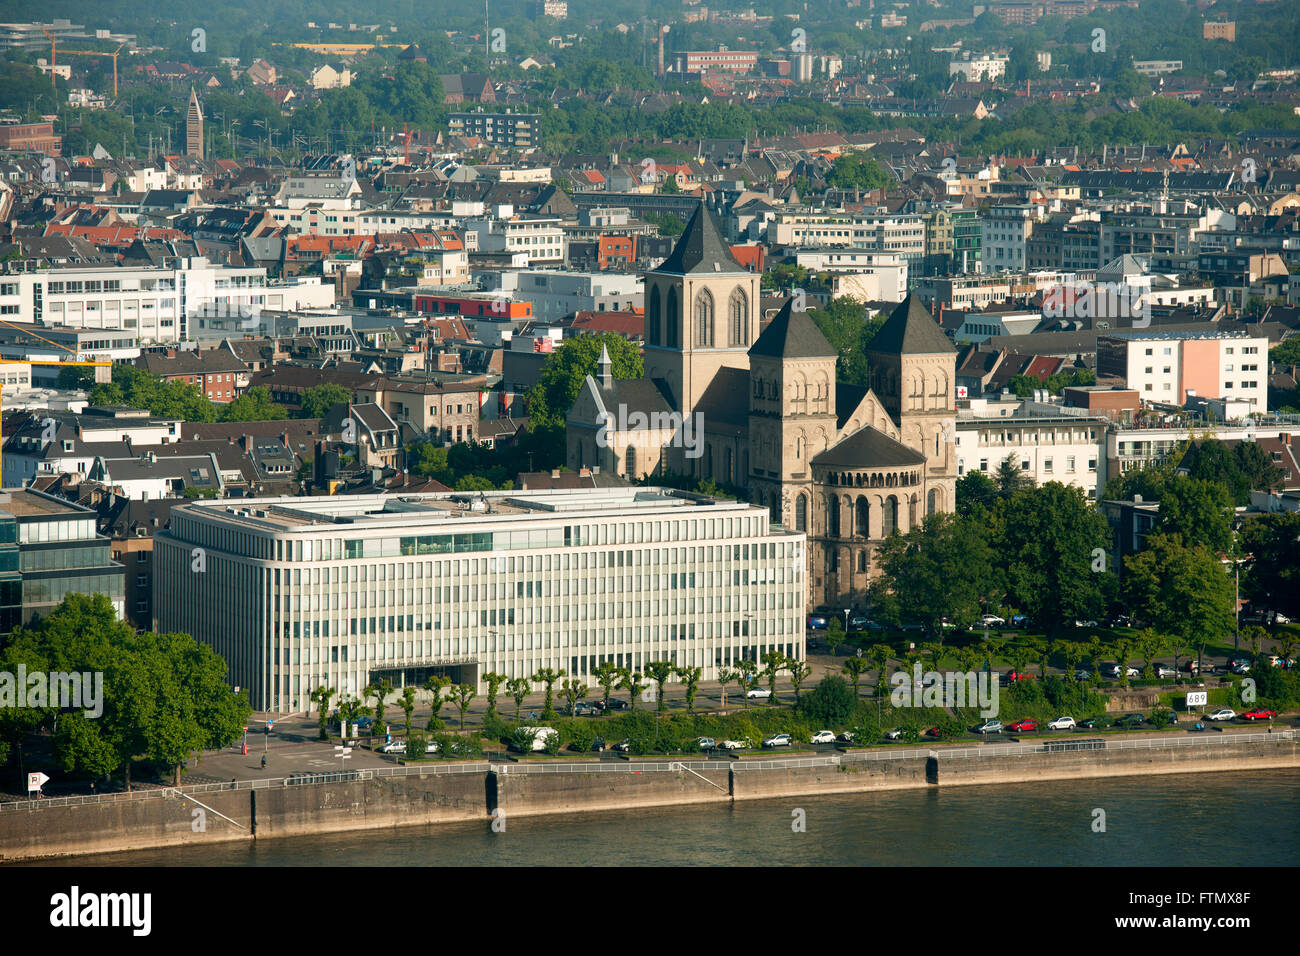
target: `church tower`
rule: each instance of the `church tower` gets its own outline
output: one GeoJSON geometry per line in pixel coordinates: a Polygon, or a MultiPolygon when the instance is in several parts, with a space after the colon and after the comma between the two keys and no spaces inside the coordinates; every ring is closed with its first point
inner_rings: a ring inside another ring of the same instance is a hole
{"type": "Polygon", "coordinates": [[[837,354],[805,311],[794,310],[790,299],[749,350],[750,377],[749,422],[751,501],[769,506],[773,520],[795,530],[810,531],[814,496],[811,460],[836,442],[835,374],[837,354]]]}
{"type": "Polygon", "coordinates": [[[867,348],[871,387],[900,429],[900,442],[925,456],[926,514],[952,511],[955,505],[956,459],[955,348],[918,297],[911,295],[895,309],[867,348]]]}
{"type": "Polygon", "coordinates": [[[731,254],[711,213],[700,203],[667,261],[643,277],[646,326],[645,357],[646,378],[661,382],[672,406],[684,415],[691,414],[721,368],[748,369],[748,350],[758,337],[760,276],[738,264],[731,254]]]}

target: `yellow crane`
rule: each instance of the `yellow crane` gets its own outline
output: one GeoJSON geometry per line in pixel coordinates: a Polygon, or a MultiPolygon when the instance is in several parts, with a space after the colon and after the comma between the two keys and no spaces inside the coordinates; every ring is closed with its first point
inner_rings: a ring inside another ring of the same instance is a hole
{"type": "MultiPolygon", "coordinates": [[[[73,359],[69,361],[12,359],[0,356],[0,364],[12,364],[33,366],[82,367],[111,368],[113,363],[109,361],[73,359]]],[[[36,333],[0,319],[0,324],[38,339],[58,349],[62,349],[76,356],[78,353],[74,350],[45,338],[36,333]]],[[[0,474],[2,474],[3,456],[3,411],[2,396],[0,396],[0,474]]],[[[97,382],[111,380],[111,376],[97,371],[95,374],[97,382]]]]}
{"type": "Polygon", "coordinates": [[[118,56],[121,50],[126,44],[122,43],[116,50],[111,52],[105,51],[81,51],[69,50],[65,48],[64,55],[79,55],[100,57],[103,56],[112,58],[113,68],[114,96],[115,101],[118,96],[118,56]]]}

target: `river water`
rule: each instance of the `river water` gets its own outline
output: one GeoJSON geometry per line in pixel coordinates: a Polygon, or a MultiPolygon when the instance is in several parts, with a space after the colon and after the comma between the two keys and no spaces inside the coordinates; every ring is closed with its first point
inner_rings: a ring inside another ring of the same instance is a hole
{"type": "Polygon", "coordinates": [[[754,801],[725,804],[506,819],[504,832],[492,833],[489,823],[386,829],[221,845],[106,854],[61,861],[62,866],[277,866],[806,865],[1128,865],[1282,866],[1300,862],[1300,771],[1273,770],[963,787],[754,801]]]}

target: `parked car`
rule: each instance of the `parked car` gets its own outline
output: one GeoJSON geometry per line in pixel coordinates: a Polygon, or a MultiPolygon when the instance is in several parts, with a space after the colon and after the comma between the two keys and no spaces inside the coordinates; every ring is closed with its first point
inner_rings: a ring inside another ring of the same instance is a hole
{"type": "Polygon", "coordinates": [[[1083,729],[1103,729],[1111,726],[1112,722],[1110,718],[1106,716],[1095,717],[1087,718],[1079,722],[1077,726],[1083,729]]]}
{"type": "Polygon", "coordinates": [[[1131,713],[1118,718],[1115,723],[1115,726],[1120,727],[1138,726],[1144,723],[1146,718],[1141,714],[1135,713],[1131,713]]]}
{"type": "Polygon", "coordinates": [[[1076,723],[1073,717],[1067,716],[1063,716],[1050,721],[1047,726],[1052,730],[1072,730],[1076,728],[1076,723]]]}
{"type": "Polygon", "coordinates": [[[815,744],[819,744],[834,743],[836,738],[834,732],[830,730],[820,730],[812,735],[810,739],[810,743],[815,744]]]}
{"type": "Polygon", "coordinates": [[[1003,730],[1003,725],[998,720],[987,720],[975,728],[975,732],[981,734],[996,733],[1000,734],[1003,730]]]}
{"type": "Polygon", "coordinates": [[[370,730],[374,725],[374,719],[367,716],[359,718],[355,723],[355,727],[358,732],[362,732],[370,730]]]}
{"type": "Polygon", "coordinates": [[[932,737],[938,739],[942,739],[946,734],[937,727],[931,727],[925,731],[925,736],[932,737]]]}
{"type": "Polygon", "coordinates": [[[1245,712],[1241,716],[1242,719],[1247,721],[1266,720],[1271,720],[1276,719],[1278,715],[1276,711],[1261,708],[1245,712]]]}
{"type": "Polygon", "coordinates": [[[600,710],[595,703],[581,702],[576,702],[573,710],[574,716],[593,716],[599,713],[600,710]]]}
{"type": "Polygon", "coordinates": [[[606,748],[606,742],[603,737],[597,736],[593,742],[591,749],[591,752],[599,753],[604,751],[606,748]]]}
{"type": "Polygon", "coordinates": [[[1034,675],[1027,672],[1018,672],[1014,670],[1002,675],[1001,682],[1006,685],[1035,679],[1034,675]]]}
{"type": "Polygon", "coordinates": [[[901,738],[902,734],[901,729],[891,729],[884,734],[885,739],[896,740],[901,738]]]}
{"type": "Polygon", "coordinates": [[[1213,721],[1229,721],[1236,717],[1236,712],[1229,708],[1221,708],[1211,713],[1207,714],[1205,719],[1213,721]]]}
{"type": "Polygon", "coordinates": [[[631,740],[626,739],[613,746],[613,750],[620,752],[629,752],[631,748],[631,740]]]}
{"type": "Polygon", "coordinates": [[[1178,674],[1172,666],[1163,664],[1154,664],[1153,671],[1156,677],[1160,679],[1173,678],[1178,674]]]}
{"type": "Polygon", "coordinates": [[[1128,615],[1122,614],[1118,614],[1113,616],[1107,621],[1107,626],[1115,628],[1121,627],[1126,628],[1133,628],[1135,625],[1134,619],[1128,615]]]}
{"type": "Polygon", "coordinates": [[[1012,615],[1010,622],[1012,626],[1019,628],[1027,627],[1031,623],[1028,615],[1021,613],[1017,613],[1012,615]]]}
{"type": "Polygon", "coordinates": [[[748,742],[727,739],[720,741],[717,745],[719,749],[731,751],[747,749],[748,742]]]}
{"type": "Polygon", "coordinates": [[[1099,625],[1096,620],[1076,620],[1073,623],[1075,628],[1097,628],[1099,625]]]}
{"type": "Polygon", "coordinates": [[[899,625],[899,630],[905,632],[924,632],[926,629],[926,624],[915,622],[905,622],[899,625]]]}
{"type": "Polygon", "coordinates": [[[869,618],[863,614],[852,615],[849,619],[849,630],[861,630],[866,628],[869,623],[869,618]]]}
{"type": "Polygon", "coordinates": [[[856,742],[856,734],[850,731],[840,733],[836,739],[840,743],[850,744],[856,742]]]}
{"type": "Polygon", "coordinates": [[[784,733],[778,733],[765,738],[762,742],[762,746],[766,748],[774,748],[784,746],[790,746],[792,743],[791,735],[784,733]]]}
{"type": "MultiPolygon", "coordinates": [[[[1115,664],[1105,670],[1107,676],[1118,680],[1122,675],[1120,664],[1115,664]]],[[[1140,670],[1132,666],[1127,666],[1124,670],[1129,678],[1138,677],[1140,674],[1140,670]]]]}
{"type": "Polygon", "coordinates": [[[747,690],[745,695],[749,699],[767,699],[772,696],[771,691],[766,688],[755,687],[747,690]]]}
{"type": "Polygon", "coordinates": [[[438,743],[434,741],[427,742],[425,752],[428,754],[437,753],[439,749],[438,743]]]}
{"type": "Polygon", "coordinates": [[[1015,721],[1008,725],[1007,729],[1011,732],[1021,733],[1026,732],[1034,732],[1039,730],[1039,725],[1037,720],[1028,718],[1015,721]]]}
{"type": "Polygon", "coordinates": [[[814,614],[808,616],[808,629],[826,629],[829,623],[828,618],[824,615],[814,614]]]}
{"type": "Polygon", "coordinates": [[[1001,626],[1006,624],[1005,619],[995,614],[985,614],[979,619],[979,623],[984,626],[1001,626]]]}
{"type": "Polygon", "coordinates": [[[715,739],[711,737],[700,737],[697,741],[700,750],[711,750],[715,749],[717,745],[715,739]]]}
{"type": "Polygon", "coordinates": [[[1243,675],[1249,673],[1251,666],[1247,663],[1236,663],[1231,666],[1231,669],[1234,674],[1243,675]]]}
{"type": "Polygon", "coordinates": [[[1183,665],[1182,669],[1192,675],[1197,675],[1202,667],[1195,658],[1189,660],[1183,665]]]}
{"type": "Polygon", "coordinates": [[[380,752],[385,754],[404,753],[406,749],[406,741],[394,740],[385,744],[379,748],[380,752]]]}
{"type": "MultiPolygon", "coordinates": [[[[1178,717],[1176,712],[1171,710],[1165,712],[1163,719],[1163,724],[1166,726],[1172,726],[1178,724],[1178,717]]],[[[1157,722],[1153,719],[1153,723],[1157,722]]]]}
{"type": "MultiPolygon", "coordinates": [[[[627,710],[631,707],[628,702],[619,698],[611,697],[608,701],[608,711],[618,711],[627,710]]],[[[606,708],[606,703],[603,698],[593,703],[599,712],[603,712],[606,708]]]]}
{"type": "Polygon", "coordinates": [[[1074,677],[1077,681],[1081,681],[1090,679],[1092,675],[1088,669],[1081,669],[1076,670],[1074,677]]]}

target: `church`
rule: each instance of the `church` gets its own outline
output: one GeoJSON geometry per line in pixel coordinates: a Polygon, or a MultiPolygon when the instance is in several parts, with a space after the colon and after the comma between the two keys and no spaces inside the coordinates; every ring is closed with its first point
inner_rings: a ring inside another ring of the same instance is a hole
{"type": "Polygon", "coordinates": [[[587,377],[567,418],[566,458],[569,468],[594,467],[632,479],[669,471],[746,489],[748,500],[769,507],[773,522],[808,534],[808,606],[841,609],[864,606],[877,546],[890,534],[907,532],[928,514],[952,510],[955,498],[955,349],[922,303],[911,295],[895,309],[869,346],[870,388],[835,382],[837,353],[792,298],[760,332],[760,277],[734,260],[711,213],[701,204],[668,259],[644,276],[646,313],[643,379],[614,380],[607,354],[602,354],[597,374],[587,377]]]}

